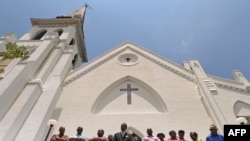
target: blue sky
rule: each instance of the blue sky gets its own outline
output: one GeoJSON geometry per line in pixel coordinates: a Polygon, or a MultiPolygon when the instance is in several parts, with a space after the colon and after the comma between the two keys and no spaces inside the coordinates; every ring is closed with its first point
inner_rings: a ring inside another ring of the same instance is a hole
{"type": "Polygon", "coordinates": [[[0,9],[0,36],[7,32],[15,32],[18,38],[31,28],[30,18],[54,18],[62,14],[66,15],[82,7],[86,2],[92,7],[87,10],[84,26],[87,50],[89,60],[93,59],[126,41],[130,41],[180,65],[187,60],[198,59],[206,73],[230,79],[232,79],[232,70],[240,70],[250,82],[250,65],[249,61],[250,45],[250,0],[153,0],[60,0],[46,0],[40,1],[28,0],[24,1],[14,0],[1,0],[0,9]]]}

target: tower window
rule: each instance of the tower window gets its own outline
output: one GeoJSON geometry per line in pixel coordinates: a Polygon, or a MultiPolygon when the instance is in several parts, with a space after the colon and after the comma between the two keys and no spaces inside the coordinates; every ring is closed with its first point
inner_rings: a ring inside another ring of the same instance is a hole
{"type": "Polygon", "coordinates": [[[68,44],[71,45],[75,45],[75,39],[71,39],[70,43],[68,44]]]}
{"type": "Polygon", "coordinates": [[[72,61],[72,65],[74,66],[76,62],[77,58],[77,53],[74,57],[74,59],[72,61]]]}
{"type": "Polygon", "coordinates": [[[46,30],[42,30],[36,33],[36,35],[31,39],[34,40],[39,40],[45,35],[47,31],[46,30]]]}
{"type": "Polygon", "coordinates": [[[59,29],[55,31],[57,32],[60,37],[61,35],[63,32],[63,30],[62,29],[59,29]]]}

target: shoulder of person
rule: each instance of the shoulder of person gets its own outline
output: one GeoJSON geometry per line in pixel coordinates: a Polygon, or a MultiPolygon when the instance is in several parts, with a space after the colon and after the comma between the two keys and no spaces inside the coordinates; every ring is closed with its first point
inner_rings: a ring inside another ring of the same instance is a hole
{"type": "Polygon", "coordinates": [[[224,136],[221,134],[220,133],[220,137],[224,140],[224,136]]]}

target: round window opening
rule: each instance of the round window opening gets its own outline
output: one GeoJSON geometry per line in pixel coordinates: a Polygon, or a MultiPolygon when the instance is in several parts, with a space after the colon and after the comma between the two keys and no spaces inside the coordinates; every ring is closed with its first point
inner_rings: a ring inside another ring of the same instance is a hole
{"type": "Polygon", "coordinates": [[[130,53],[125,53],[127,54],[123,54],[118,57],[118,63],[122,65],[129,66],[130,65],[134,65],[140,62],[139,61],[139,60],[137,55],[130,53]]]}

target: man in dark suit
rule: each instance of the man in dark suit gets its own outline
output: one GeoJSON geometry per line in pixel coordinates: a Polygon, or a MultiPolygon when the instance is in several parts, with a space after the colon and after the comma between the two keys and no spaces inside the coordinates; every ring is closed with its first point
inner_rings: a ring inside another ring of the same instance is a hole
{"type": "Polygon", "coordinates": [[[114,136],[113,141],[132,141],[132,136],[126,132],[127,126],[127,124],[126,123],[122,123],[121,126],[121,131],[114,134],[114,136]]]}

